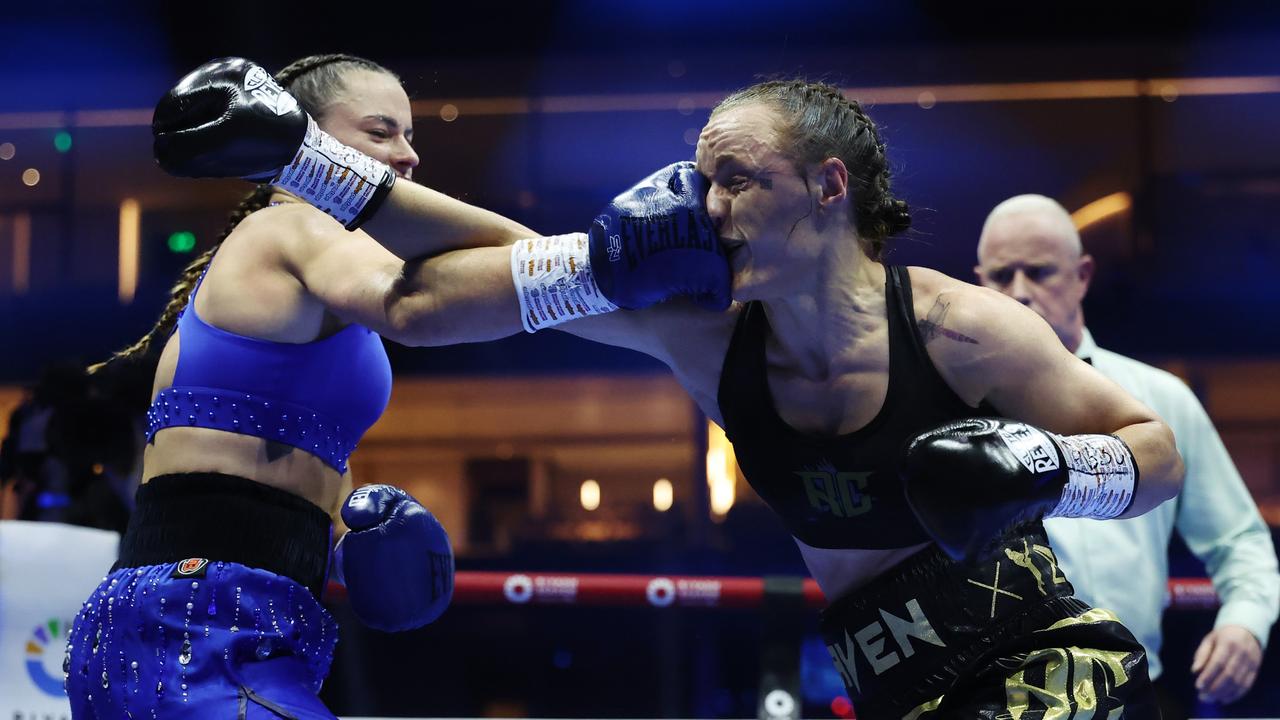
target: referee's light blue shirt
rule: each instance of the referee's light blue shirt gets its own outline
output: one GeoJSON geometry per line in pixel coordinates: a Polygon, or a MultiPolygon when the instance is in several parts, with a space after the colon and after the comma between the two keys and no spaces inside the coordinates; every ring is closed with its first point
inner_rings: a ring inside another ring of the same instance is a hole
{"type": "Polygon", "coordinates": [[[1250,630],[1265,650],[1268,634],[1280,611],[1280,575],[1270,534],[1250,494],[1199,400],[1179,378],[1165,371],[1099,348],[1086,328],[1077,356],[1091,361],[1095,368],[1157,412],[1171,427],[1187,470],[1181,495],[1136,518],[1122,520],[1048,519],[1044,523],[1060,564],[1082,601],[1114,611],[1148,651],[1150,677],[1160,676],[1161,615],[1168,602],[1168,543],[1175,528],[1194,554],[1202,560],[1222,602],[1214,627],[1235,624],[1250,630]]]}

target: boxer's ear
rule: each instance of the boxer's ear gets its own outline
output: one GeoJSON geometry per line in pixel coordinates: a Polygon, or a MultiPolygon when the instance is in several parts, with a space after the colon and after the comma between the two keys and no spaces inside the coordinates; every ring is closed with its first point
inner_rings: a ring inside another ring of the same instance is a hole
{"type": "Polygon", "coordinates": [[[838,158],[833,157],[825,160],[817,166],[814,175],[814,184],[819,194],[817,199],[820,207],[826,209],[838,207],[844,203],[848,196],[848,171],[843,161],[838,158]]]}

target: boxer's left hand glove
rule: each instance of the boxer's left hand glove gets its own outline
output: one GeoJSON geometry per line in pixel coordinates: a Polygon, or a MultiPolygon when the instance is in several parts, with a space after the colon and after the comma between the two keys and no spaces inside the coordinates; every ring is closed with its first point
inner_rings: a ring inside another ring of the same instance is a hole
{"type": "Polygon", "coordinates": [[[208,62],[187,75],[158,102],[153,115],[153,152],[159,166],[170,174],[183,177],[235,177],[270,182],[293,193],[354,229],[372,214],[389,193],[396,177],[389,167],[345,145],[322,131],[289,93],[283,90],[263,68],[243,58],[225,58],[208,62]]]}
{"type": "Polygon", "coordinates": [[[622,308],[641,309],[677,296],[687,296],[695,303],[710,310],[723,311],[731,304],[731,276],[729,264],[706,208],[709,184],[691,161],[675,163],[659,170],[616,197],[595,218],[589,230],[591,268],[602,293],[612,302],[622,308]]]}
{"type": "Polygon", "coordinates": [[[1137,482],[1137,469],[1130,451],[1123,441],[1112,435],[1057,436],[1024,423],[998,419],[970,419],[951,423],[917,436],[908,444],[900,470],[907,499],[918,520],[940,547],[953,559],[969,562],[982,558],[1006,531],[1021,523],[1045,516],[1111,518],[1123,514],[1131,505],[1137,482]]]}
{"type": "Polygon", "coordinates": [[[428,510],[403,490],[389,485],[368,485],[355,490],[344,503],[340,515],[349,528],[336,547],[334,560],[335,580],[344,584],[354,613],[367,626],[388,632],[408,630],[429,624],[441,615],[451,599],[454,575],[454,561],[448,536],[442,526],[428,510]]]}
{"type": "Polygon", "coordinates": [[[730,306],[732,284],[729,264],[705,205],[708,184],[691,162],[677,162],[658,171],[618,196],[595,216],[588,233],[531,239],[518,242],[512,247],[512,277],[518,294],[525,329],[530,332],[579,317],[614,311],[619,308],[640,309],[683,295],[708,310],[723,311],[730,306]]]}

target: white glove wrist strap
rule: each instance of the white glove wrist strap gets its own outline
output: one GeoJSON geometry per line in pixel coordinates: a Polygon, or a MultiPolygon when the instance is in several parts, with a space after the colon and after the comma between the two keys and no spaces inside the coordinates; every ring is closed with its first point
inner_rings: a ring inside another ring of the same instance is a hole
{"type": "Polygon", "coordinates": [[[349,227],[380,186],[393,174],[389,166],[347,146],[319,128],[314,119],[308,117],[308,128],[302,145],[291,164],[283,169],[271,184],[295,194],[349,227]]]}
{"type": "Polygon", "coordinates": [[[591,272],[589,242],[585,232],[565,235],[542,237],[518,241],[512,248],[511,259],[513,279],[519,300],[523,326],[530,333],[580,317],[610,312],[618,309],[600,291],[591,272]]]}
{"type": "Polygon", "coordinates": [[[1067,517],[1101,519],[1114,518],[1127,510],[1132,502],[1137,480],[1137,471],[1131,451],[1123,441],[1112,435],[1079,435],[1063,436],[1053,435],[1064,456],[1068,472],[1068,479],[1059,504],[1044,517],[1067,517]]]}

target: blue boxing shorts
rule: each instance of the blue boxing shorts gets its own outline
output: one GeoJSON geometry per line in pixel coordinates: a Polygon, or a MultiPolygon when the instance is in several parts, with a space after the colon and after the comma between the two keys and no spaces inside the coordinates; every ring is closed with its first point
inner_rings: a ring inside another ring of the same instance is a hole
{"type": "Polygon", "coordinates": [[[155,478],[139,489],[137,507],[123,542],[120,561],[84,604],[69,635],[64,670],[73,719],[151,718],[336,718],[316,696],[328,672],[338,635],[336,623],[315,597],[324,583],[329,547],[329,518],[322,510],[297,496],[241,478],[203,473],[155,478]],[[157,556],[181,555],[161,562],[157,556]]]}

